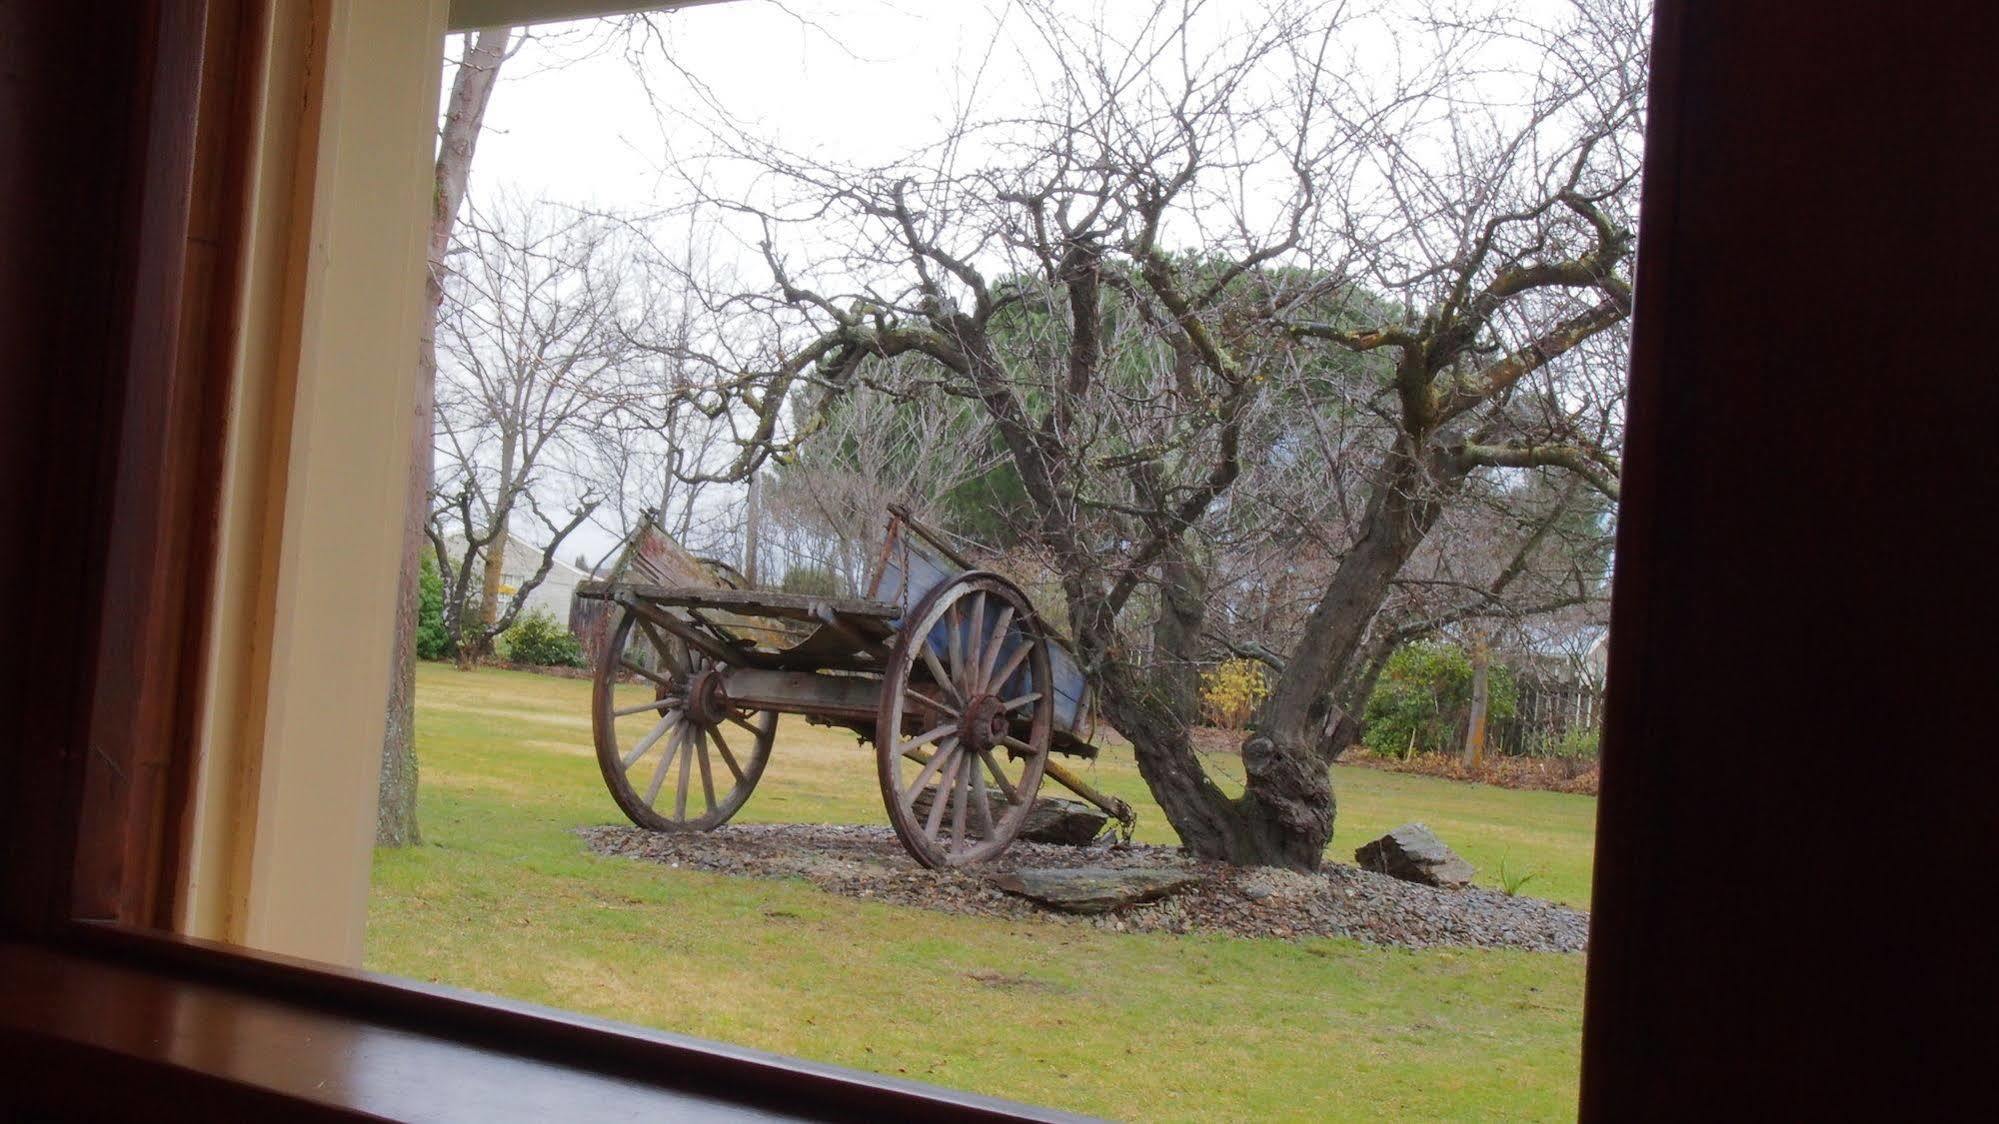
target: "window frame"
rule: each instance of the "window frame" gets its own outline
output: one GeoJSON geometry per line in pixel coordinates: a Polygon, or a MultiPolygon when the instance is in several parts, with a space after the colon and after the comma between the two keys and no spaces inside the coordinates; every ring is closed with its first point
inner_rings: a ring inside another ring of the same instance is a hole
{"type": "MultiPolygon", "coordinates": [[[[1949,143],[1949,130],[1999,109],[1976,53],[1995,29],[1969,6],[1871,33],[1864,15],[1836,9],[1787,23],[1780,8],[1658,0],[1630,400],[1583,1054],[1582,1115],[1602,1119],[1657,1116],[1677,1105],[1851,1116],[1877,1105],[1903,1116],[1946,1115],[1983,1095],[1980,1039],[1947,1037],[1981,990],[1983,942],[1949,937],[1889,970],[1863,959],[1879,948],[1842,929],[1791,940],[1800,921],[1831,917],[1822,889],[1808,882],[1704,884],[1660,859],[1706,843],[1712,814],[1759,806],[1765,831],[1811,830],[1832,810],[1887,809],[1901,825],[1923,808],[1963,814],[1995,786],[1988,715],[1973,692],[1921,728],[1934,783],[1908,788],[1862,774],[1877,749],[1809,714],[1789,719],[1805,748],[1739,768],[1740,798],[1708,799],[1708,768],[1676,757],[1668,715],[1690,686],[1737,721],[1754,720],[1747,695],[1703,668],[1713,644],[1755,639],[1750,616],[1717,631],[1715,613],[1755,606],[1796,625],[1854,595],[1887,598],[1917,567],[1866,541],[1848,550],[1878,567],[1836,582],[1826,566],[1794,568],[1784,587],[1745,592],[1713,583],[1701,551],[1819,549],[1808,516],[1831,528],[1874,517],[1920,547],[1971,541],[1935,515],[1932,496],[1989,500],[1991,466],[1981,446],[1902,441],[1866,485],[1830,495],[1785,480],[1761,539],[1714,542],[1700,525],[1719,513],[1736,529],[1748,504],[1719,488],[1783,461],[1831,476],[1839,463],[1818,429],[1790,420],[1774,362],[1836,360],[1837,339],[1807,339],[1780,314],[1818,324],[1832,311],[1915,312],[1934,293],[1894,271],[1845,278],[1838,302],[1711,270],[1701,244],[1756,242],[1771,229],[1766,199],[1733,197],[1743,168],[1781,177],[1846,177],[1807,196],[1816,216],[1916,192],[1903,168],[1850,159],[1856,119],[1882,144],[1949,143]],[[1827,97],[1822,72],[1880,102],[1874,116],[1795,113],[1760,151],[1731,127],[1745,105],[1786,107],[1790,89],[1827,97]],[[1684,367],[1668,395],[1666,370],[1704,337],[1745,357],[1733,385],[1684,367]],[[1731,436],[1776,423],[1763,448],[1692,447],[1702,433],[1731,436]],[[1764,339],[1730,320],[1730,302],[1772,301],[1764,339]],[[1729,946],[1701,945],[1703,927],[1731,926],[1729,946]],[[1817,773],[1782,771],[1811,753],[1817,773]],[[1676,475],[1706,457],[1706,474],[1676,475]]],[[[45,1115],[106,1099],[157,1112],[174,1089],[328,1115],[361,1115],[385,1101],[288,1095],[137,1043],[121,1053],[84,1040],[91,974],[188,989],[189,1018],[227,1022],[232,1004],[276,1004],[317,1027],[386,1028],[472,1046],[497,1063],[433,1078],[507,1083],[511,1063],[537,1061],[581,1074],[636,1073],[665,1099],[706,1089],[736,1103],[802,1114],[1033,1118],[1031,1109],[146,931],[163,915],[162,885],[185,856],[181,822],[197,684],[187,665],[211,594],[196,580],[212,544],[219,407],[215,260],[236,250],[201,230],[205,206],[237,207],[228,155],[200,157],[195,112],[226,70],[229,26],[269,0],[156,0],[28,6],[0,41],[10,91],[35,117],[0,106],[0,138],[36,175],[0,177],[0,350],[6,372],[60,372],[0,389],[0,501],[33,497],[0,512],[17,548],[0,552],[0,588],[30,591],[0,682],[17,725],[0,763],[0,957],[77,974],[59,1006],[25,1011],[0,987],[0,1057],[25,1058],[45,1115]],[[106,690],[123,691],[116,740],[91,742],[106,690]],[[118,622],[139,622],[134,652],[113,651],[118,622]],[[80,83],[70,61],[86,54],[100,65],[80,83]]],[[[1926,433],[1994,412],[1986,385],[1935,384],[1922,402],[1868,399],[1864,375],[1829,361],[1814,372],[1844,395],[1820,399],[1817,426],[1891,425],[1926,433]]],[[[1853,645],[1903,652],[1948,618],[1929,603],[1845,619],[1853,645]]],[[[1911,217],[1909,256],[1959,259],[1998,248],[1989,224],[1942,227],[1911,217]]],[[[1876,684],[1911,693],[1990,677],[1990,654],[1930,682],[1931,667],[1875,667],[1876,684]]],[[[1926,853],[1990,850],[1988,821],[1970,813],[1924,825],[1926,853]]],[[[1977,342],[1933,332],[1901,341],[1907,362],[1979,361],[1977,342]]],[[[1827,253],[1778,242],[1780,281],[1836,273],[1827,253]]],[[[1826,677],[1796,666],[1773,668],[1760,689],[1809,701],[1826,677]]],[[[1917,877],[1891,856],[1851,856],[1848,878],[1917,877]]],[[[1991,168],[1969,152],[1936,158],[1967,183],[1991,168]]],[[[1977,605],[1978,578],[1922,573],[1977,605]]]]}

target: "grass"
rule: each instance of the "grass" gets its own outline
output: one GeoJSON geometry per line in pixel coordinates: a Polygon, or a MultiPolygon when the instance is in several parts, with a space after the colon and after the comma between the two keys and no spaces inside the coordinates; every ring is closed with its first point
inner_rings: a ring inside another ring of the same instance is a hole
{"type": "MultiPolygon", "coordinates": [[[[1396,951],[1340,940],[1285,941],[1108,933],[1075,924],[962,917],[833,897],[802,882],[737,879],[588,854],[569,829],[617,819],[588,747],[587,682],[425,665],[419,672],[418,719],[423,847],[377,853],[368,929],[368,967],[715,1039],[1109,1117],[1160,1119],[1555,1118],[1573,1116],[1580,1023],[1582,957],[1475,950],[1396,951]]],[[[1364,769],[1337,769],[1341,813],[1332,855],[1349,857],[1357,843],[1409,818],[1424,821],[1483,870],[1534,868],[1540,895],[1586,904],[1593,799],[1513,791],[1364,769]]],[[[870,757],[850,736],[786,719],[770,768],[742,820],[883,823],[870,757]]],[[[1122,747],[1111,747],[1092,771],[1095,782],[1140,806],[1142,840],[1173,841],[1122,747]]]]}

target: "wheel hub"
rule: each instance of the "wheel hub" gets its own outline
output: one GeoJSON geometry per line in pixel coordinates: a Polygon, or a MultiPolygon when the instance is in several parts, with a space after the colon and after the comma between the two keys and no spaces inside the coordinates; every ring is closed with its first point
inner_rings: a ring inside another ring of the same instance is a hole
{"type": "Polygon", "coordinates": [[[711,726],[719,724],[726,716],[730,710],[724,673],[711,669],[702,671],[693,677],[689,684],[686,712],[690,720],[700,725],[711,726]]]}
{"type": "Polygon", "coordinates": [[[1009,728],[1008,720],[1003,712],[1001,700],[996,696],[988,694],[975,697],[962,712],[960,723],[960,737],[971,750],[980,751],[1001,743],[1009,728]]]}

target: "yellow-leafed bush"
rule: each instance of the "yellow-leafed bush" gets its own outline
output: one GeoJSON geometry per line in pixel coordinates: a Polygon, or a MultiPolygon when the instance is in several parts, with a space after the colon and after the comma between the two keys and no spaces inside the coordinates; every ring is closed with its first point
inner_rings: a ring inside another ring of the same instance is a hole
{"type": "Polygon", "coordinates": [[[1252,660],[1239,658],[1224,661],[1202,674],[1202,701],[1203,721],[1209,725],[1235,730],[1244,728],[1270,691],[1262,666],[1252,660]]]}

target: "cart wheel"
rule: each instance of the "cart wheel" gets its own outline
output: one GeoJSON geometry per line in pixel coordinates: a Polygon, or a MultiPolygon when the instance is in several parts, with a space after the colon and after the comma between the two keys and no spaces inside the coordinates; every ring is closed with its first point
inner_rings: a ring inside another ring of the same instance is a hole
{"type": "Polygon", "coordinates": [[[773,711],[750,712],[729,705],[711,660],[627,607],[605,650],[595,679],[593,722],[599,767],[616,804],[636,825],[660,832],[708,831],[728,821],[750,796],[768,762],[778,717],[773,711]]]}
{"type": "Polygon", "coordinates": [[[997,575],[971,571],[938,586],[904,619],[883,686],[875,736],[880,784],[891,823],[908,852],[927,867],[957,866],[991,859],[1005,850],[1024,825],[1040,786],[1051,740],[1054,698],[1047,645],[1026,598],[1014,585],[997,575]]]}

